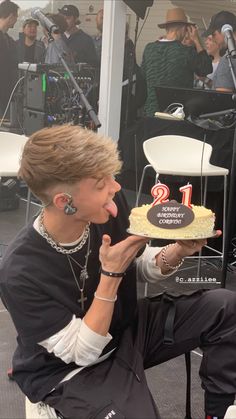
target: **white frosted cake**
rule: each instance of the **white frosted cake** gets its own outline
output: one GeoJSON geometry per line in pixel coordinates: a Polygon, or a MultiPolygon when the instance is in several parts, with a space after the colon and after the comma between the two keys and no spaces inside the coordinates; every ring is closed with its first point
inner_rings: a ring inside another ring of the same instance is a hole
{"type": "Polygon", "coordinates": [[[202,206],[198,206],[192,205],[192,210],[194,214],[194,218],[192,222],[188,225],[184,227],[174,228],[169,229],[167,228],[162,228],[155,225],[148,221],[147,216],[148,211],[152,208],[152,205],[143,205],[140,207],[136,207],[132,209],[129,219],[130,223],[129,232],[133,234],[143,235],[148,237],[170,239],[180,239],[203,238],[212,236],[214,231],[214,226],[215,218],[214,214],[211,210],[206,208],[202,206]]]}

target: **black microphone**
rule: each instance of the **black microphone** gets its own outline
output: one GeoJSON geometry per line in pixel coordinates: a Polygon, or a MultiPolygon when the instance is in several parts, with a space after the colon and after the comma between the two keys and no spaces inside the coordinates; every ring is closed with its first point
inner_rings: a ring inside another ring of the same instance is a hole
{"type": "Polygon", "coordinates": [[[44,14],[40,8],[36,7],[31,10],[31,14],[32,18],[36,19],[40,22],[43,27],[47,29],[50,34],[53,33],[58,33],[59,29],[57,25],[53,22],[46,16],[44,14]]]}
{"type": "Polygon", "coordinates": [[[234,37],[233,33],[233,29],[231,25],[227,24],[224,24],[221,29],[221,33],[224,34],[227,45],[228,51],[230,56],[231,56],[234,58],[236,58],[236,46],[234,37]]]}

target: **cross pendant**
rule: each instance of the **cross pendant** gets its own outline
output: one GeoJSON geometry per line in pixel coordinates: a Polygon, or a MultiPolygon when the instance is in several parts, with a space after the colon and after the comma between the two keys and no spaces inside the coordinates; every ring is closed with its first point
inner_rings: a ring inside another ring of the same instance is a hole
{"type": "Polygon", "coordinates": [[[82,289],[81,292],[81,298],[76,301],[81,304],[82,311],[83,309],[84,311],[84,303],[87,299],[88,298],[84,295],[84,291],[82,289]]]}

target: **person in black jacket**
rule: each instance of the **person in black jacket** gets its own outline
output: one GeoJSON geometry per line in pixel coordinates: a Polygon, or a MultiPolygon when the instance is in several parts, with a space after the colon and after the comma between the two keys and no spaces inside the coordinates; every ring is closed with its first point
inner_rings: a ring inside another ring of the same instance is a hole
{"type": "Polygon", "coordinates": [[[17,20],[18,14],[18,10],[19,6],[9,0],[4,0],[0,5],[0,55],[1,59],[0,70],[0,115],[3,115],[10,97],[11,92],[15,82],[17,78],[17,62],[16,53],[15,42],[7,33],[10,28],[13,28],[17,20]]]}
{"type": "Polygon", "coordinates": [[[96,52],[92,38],[90,36],[76,26],[80,23],[79,16],[79,11],[77,7],[73,5],[65,5],[60,9],[57,10],[65,17],[67,24],[67,29],[64,34],[64,38],[66,42],[73,54],[74,60],[77,63],[86,63],[96,67],[98,63],[96,52]]]}

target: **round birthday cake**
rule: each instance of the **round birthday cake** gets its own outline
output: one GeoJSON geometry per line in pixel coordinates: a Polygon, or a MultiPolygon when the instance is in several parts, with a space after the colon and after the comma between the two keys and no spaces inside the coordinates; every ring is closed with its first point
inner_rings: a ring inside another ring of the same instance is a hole
{"type": "Polygon", "coordinates": [[[140,207],[136,207],[132,209],[129,219],[130,223],[129,231],[133,234],[143,235],[149,237],[169,239],[188,239],[205,237],[209,237],[213,235],[215,218],[214,214],[211,210],[201,206],[192,205],[192,209],[194,217],[191,223],[183,227],[179,227],[177,223],[179,218],[162,218],[163,223],[161,227],[155,225],[148,220],[147,216],[148,212],[152,207],[152,205],[143,205],[140,207]],[[172,228],[166,228],[171,222],[173,223],[172,228]]]}

